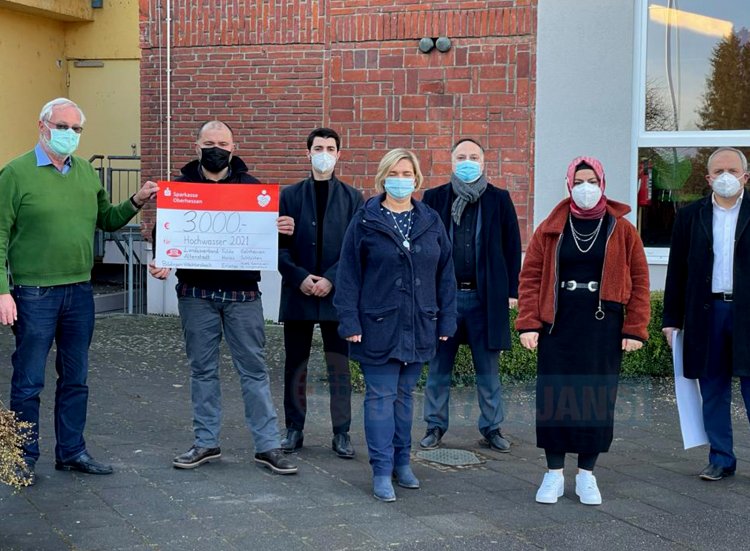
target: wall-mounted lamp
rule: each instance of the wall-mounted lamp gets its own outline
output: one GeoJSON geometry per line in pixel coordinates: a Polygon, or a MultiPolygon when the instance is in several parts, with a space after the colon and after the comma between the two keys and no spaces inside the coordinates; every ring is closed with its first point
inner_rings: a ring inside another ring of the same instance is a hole
{"type": "Polygon", "coordinates": [[[423,53],[429,53],[434,48],[443,53],[449,51],[451,47],[451,40],[447,37],[432,38],[430,37],[425,37],[420,39],[418,48],[423,53]]]}
{"type": "Polygon", "coordinates": [[[438,51],[443,52],[443,53],[449,51],[451,47],[451,40],[447,37],[440,37],[435,41],[435,45],[438,51]]]}
{"type": "Polygon", "coordinates": [[[425,37],[419,40],[419,50],[423,53],[428,53],[434,48],[435,44],[433,38],[425,37]]]}

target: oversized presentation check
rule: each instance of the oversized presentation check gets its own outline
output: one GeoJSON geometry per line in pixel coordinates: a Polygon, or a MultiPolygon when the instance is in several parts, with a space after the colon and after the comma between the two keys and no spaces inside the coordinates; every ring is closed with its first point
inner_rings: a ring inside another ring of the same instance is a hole
{"type": "Polygon", "coordinates": [[[160,181],[157,203],[155,262],[158,267],[227,270],[277,270],[278,238],[276,220],[278,216],[279,194],[278,185],[254,184],[213,184],[160,181]]]}

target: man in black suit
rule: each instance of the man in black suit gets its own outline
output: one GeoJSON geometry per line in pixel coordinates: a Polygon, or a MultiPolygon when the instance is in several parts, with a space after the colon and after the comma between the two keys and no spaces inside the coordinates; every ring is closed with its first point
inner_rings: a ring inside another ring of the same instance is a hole
{"type": "Polygon", "coordinates": [[[419,446],[425,449],[436,449],[448,428],[451,374],[459,344],[466,343],[470,346],[476,373],[476,384],[480,409],[478,425],[484,444],[497,451],[510,452],[510,442],[502,436],[500,425],[504,418],[498,363],[500,350],[510,349],[509,307],[515,306],[518,294],[518,280],[521,263],[521,245],[517,217],[509,193],[490,184],[484,175],[484,150],[478,142],[464,138],[455,143],[452,152],[453,173],[450,182],[425,192],[423,201],[439,213],[453,242],[453,257],[458,287],[458,329],[454,337],[439,343],[437,354],[431,362],[425,393],[424,419],[427,423],[427,431],[419,446]]]}
{"type": "Polygon", "coordinates": [[[333,305],[334,283],[343,238],[350,221],[363,202],[363,194],[335,177],[334,169],[340,155],[340,136],[329,128],[317,128],[307,138],[307,151],[313,170],[308,178],[281,191],[280,216],[291,216],[295,222],[295,230],[292,236],[280,235],[279,267],[282,277],[280,321],[284,322],[285,361],[284,400],[286,436],[282,441],[282,448],[287,454],[302,447],[306,410],[306,381],[314,324],[319,323],[323,340],[330,394],[330,409],[333,433],[332,448],[339,457],[352,458],[355,454],[349,435],[351,416],[351,383],[348,359],[348,343],[339,337],[337,316],[333,305]]]}
{"type": "Polygon", "coordinates": [[[699,475],[704,480],[716,481],[735,473],[736,465],[733,444],[731,416],[732,377],[738,376],[746,411],[750,412],[750,289],[746,282],[750,276],[750,203],[744,200],[744,187],[748,180],[748,168],[746,156],[736,148],[720,147],[709,156],[707,178],[713,193],[679,210],[674,226],[665,287],[663,321],[663,331],[671,347],[674,330],[683,329],[683,371],[685,377],[699,380],[703,404],[703,419],[710,446],[709,463],[699,475]]]}

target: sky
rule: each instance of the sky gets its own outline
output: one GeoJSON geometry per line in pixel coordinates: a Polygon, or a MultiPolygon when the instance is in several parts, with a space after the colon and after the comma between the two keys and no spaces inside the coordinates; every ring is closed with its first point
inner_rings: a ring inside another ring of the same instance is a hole
{"type": "MultiPolygon", "coordinates": [[[[704,90],[706,79],[710,72],[710,58],[714,47],[721,40],[720,36],[708,34],[700,31],[704,21],[708,21],[705,26],[709,29],[732,28],[747,40],[750,26],[750,8],[748,0],[673,0],[671,7],[686,14],[679,19],[687,24],[672,27],[672,51],[671,55],[672,79],[679,109],[679,130],[697,130],[697,110],[701,104],[701,96],[704,90]],[[695,15],[711,18],[718,21],[709,21],[695,15]]],[[[659,17],[659,8],[668,7],[668,0],[649,0],[650,9],[647,31],[647,79],[659,87],[668,105],[672,105],[667,83],[667,61],[665,57],[665,40],[667,27],[659,17]]]]}

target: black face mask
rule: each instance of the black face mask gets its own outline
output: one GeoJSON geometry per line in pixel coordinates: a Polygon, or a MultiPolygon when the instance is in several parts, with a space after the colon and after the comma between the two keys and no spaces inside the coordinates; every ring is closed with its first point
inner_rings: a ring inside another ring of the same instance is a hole
{"type": "Polygon", "coordinates": [[[218,147],[212,147],[210,148],[201,148],[201,155],[200,164],[207,171],[215,174],[220,172],[228,167],[231,154],[232,152],[218,147]]]}

